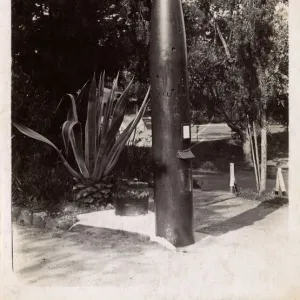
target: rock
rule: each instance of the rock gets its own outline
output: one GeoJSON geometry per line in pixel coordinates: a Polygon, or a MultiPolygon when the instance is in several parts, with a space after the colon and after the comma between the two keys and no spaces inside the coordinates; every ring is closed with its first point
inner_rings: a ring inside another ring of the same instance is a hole
{"type": "Polygon", "coordinates": [[[14,207],[13,205],[11,214],[12,216],[12,221],[15,222],[17,221],[19,216],[21,212],[21,208],[19,207],[14,207]]]}
{"type": "Polygon", "coordinates": [[[46,224],[46,220],[47,214],[45,212],[41,212],[39,213],[33,213],[33,217],[32,224],[34,227],[40,228],[44,228],[46,224]]]}
{"type": "Polygon", "coordinates": [[[114,207],[110,202],[106,207],[107,211],[108,210],[114,209],[114,207]]]}
{"type": "Polygon", "coordinates": [[[97,206],[95,205],[91,205],[90,208],[94,210],[97,210],[97,206]]]}
{"type": "Polygon", "coordinates": [[[105,194],[105,195],[110,193],[110,189],[104,189],[100,192],[103,194],[105,194]]]}
{"type": "Polygon", "coordinates": [[[45,224],[45,228],[52,229],[50,228],[54,228],[56,227],[56,223],[51,217],[47,217],[46,220],[45,224]]]}
{"type": "Polygon", "coordinates": [[[21,210],[21,212],[17,219],[17,222],[22,225],[30,225],[28,226],[32,225],[32,221],[33,217],[32,212],[31,212],[27,209],[23,209],[25,210],[21,210]]]}
{"type": "Polygon", "coordinates": [[[105,184],[101,183],[99,183],[95,185],[98,189],[103,189],[105,186],[105,184]]]}
{"type": "Polygon", "coordinates": [[[84,189],[80,190],[77,194],[76,192],[75,199],[77,202],[80,198],[88,196],[90,193],[87,192],[86,189],[84,189]]]}
{"type": "Polygon", "coordinates": [[[75,197],[75,201],[78,201],[81,197],[81,195],[80,194],[76,194],[75,197]]]}
{"type": "Polygon", "coordinates": [[[82,201],[85,203],[89,203],[90,204],[94,202],[94,198],[92,197],[88,197],[82,201]]]}
{"type": "Polygon", "coordinates": [[[99,199],[100,198],[101,199],[103,195],[101,193],[97,192],[98,193],[94,193],[93,196],[95,198],[99,199]]]}
{"type": "Polygon", "coordinates": [[[81,189],[85,187],[83,184],[79,183],[78,183],[73,186],[73,190],[76,189],[81,189]]]}
{"type": "Polygon", "coordinates": [[[67,213],[72,213],[77,211],[78,209],[77,205],[73,204],[69,204],[64,208],[64,212],[67,213]]]}
{"type": "Polygon", "coordinates": [[[87,189],[86,187],[86,191],[90,193],[95,192],[98,190],[94,187],[88,187],[87,189]]]}
{"type": "Polygon", "coordinates": [[[62,229],[67,230],[74,224],[73,221],[69,219],[70,220],[66,219],[60,219],[62,220],[58,220],[57,225],[58,228],[62,229]]]}
{"type": "Polygon", "coordinates": [[[105,210],[105,206],[104,205],[100,205],[99,208],[100,212],[101,211],[105,210]]]}

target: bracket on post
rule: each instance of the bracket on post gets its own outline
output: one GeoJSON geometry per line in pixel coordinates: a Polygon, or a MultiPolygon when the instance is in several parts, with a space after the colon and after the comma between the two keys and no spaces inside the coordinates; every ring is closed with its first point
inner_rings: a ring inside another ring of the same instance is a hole
{"type": "Polygon", "coordinates": [[[188,150],[179,150],[177,153],[177,158],[185,160],[192,159],[196,158],[195,157],[191,151],[192,150],[186,149],[188,150]]]}

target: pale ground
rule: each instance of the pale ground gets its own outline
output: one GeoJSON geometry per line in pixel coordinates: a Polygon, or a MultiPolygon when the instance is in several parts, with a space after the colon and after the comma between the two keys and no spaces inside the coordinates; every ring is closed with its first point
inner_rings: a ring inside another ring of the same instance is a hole
{"type": "MultiPolygon", "coordinates": [[[[109,288],[112,298],[107,294],[99,299],[221,299],[300,299],[300,262],[299,241],[288,239],[288,206],[272,207],[255,202],[232,197],[228,194],[196,191],[194,196],[195,204],[195,229],[200,237],[196,244],[176,252],[169,251],[154,243],[150,243],[137,237],[125,233],[95,228],[79,228],[74,232],[51,231],[14,226],[14,269],[21,283],[42,286],[74,286],[97,287],[100,295],[109,288]]],[[[24,290],[19,293],[18,299],[29,300],[33,296],[24,290]]]]}
{"type": "MultiPolygon", "coordinates": [[[[191,127],[191,139],[193,142],[197,142],[212,141],[224,139],[230,139],[232,134],[231,130],[226,123],[222,123],[216,124],[210,123],[212,124],[200,124],[202,125],[192,124],[191,127]]],[[[135,144],[141,146],[146,146],[151,147],[152,144],[151,139],[152,134],[151,127],[151,118],[144,118],[138,123],[136,132],[132,134],[131,138],[129,140],[130,144],[135,137],[135,144]]],[[[121,133],[135,116],[136,115],[126,115],[120,129],[121,133]]],[[[278,133],[284,131],[284,127],[280,125],[270,125],[268,130],[272,133],[278,133]]]]}
{"type": "MultiPolygon", "coordinates": [[[[210,141],[224,139],[229,139],[231,136],[231,130],[226,123],[219,123],[217,124],[212,123],[208,124],[203,124],[199,125],[195,124],[192,124],[191,129],[192,137],[192,141],[210,141]],[[197,138],[198,135],[198,140],[197,138]]],[[[276,133],[283,132],[285,128],[281,125],[272,125],[268,127],[271,134],[276,133]]],[[[146,126],[151,133],[151,118],[143,118],[143,122],[146,126]]]]}

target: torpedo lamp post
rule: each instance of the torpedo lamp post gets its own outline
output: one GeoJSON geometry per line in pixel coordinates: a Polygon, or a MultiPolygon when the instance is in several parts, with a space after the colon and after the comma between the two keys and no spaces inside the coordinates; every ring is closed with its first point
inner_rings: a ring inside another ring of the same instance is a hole
{"type": "Polygon", "coordinates": [[[150,56],[150,69],[151,93],[153,149],[154,171],[154,188],[156,223],[156,235],[165,238],[176,247],[186,246],[194,243],[193,224],[192,168],[191,161],[194,156],[190,150],[191,134],[187,66],[187,54],[184,21],[181,0],[153,0],[151,11],[150,56]]]}

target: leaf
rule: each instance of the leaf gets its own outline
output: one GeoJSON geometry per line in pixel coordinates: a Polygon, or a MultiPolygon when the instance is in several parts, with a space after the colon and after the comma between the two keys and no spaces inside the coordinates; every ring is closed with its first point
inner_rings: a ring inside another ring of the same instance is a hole
{"type": "Polygon", "coordinates": [[[87,117],[85,127],[85,160],[87,168],[91,174],[93,172],[94,166],[95,161],[97,153],[97,125],[96,118],[97,114],[96,107],[96,86],[95,73],[94,75],[91,84],[89,94],[87,113],[87,117]]]}
{"type": "Polygon", "coordinates": [[[112,88],[110,92],[109,98],[107,100],[105,108],[104,107],[103,117],[103,119],[101,115],[102,124],[100,123],[101,135],[101,139],[98,150],[97,151],[94,168],[92,178],[95,179],[95,174],[100,173],[99,169],[102,170],[101,164],[101,160],[99,163],[99,157],[101,157],[107,144],[107,132],[109,125],[109,124],[111,117],[113,105],[113,102],[115,98],[115,92],[117,88],[119,73],[118,73],[116,78],[114,79],[112,88]]]}
{"type": "Polygon", "coordinates": [[[86,91],[88,87],[89,79],[84,85],[80,91],[77,97],[76,98],[76,104],[79,105],[80,105],[83,98],[84,94],[86,91]]]}
{"type": "Polygon", "coordinates": [[[104,116],[103,121],[103,130],[102,128],[103,135],[105,135],[108,129],[109,123],[111,117],[113,105],[113,102],[115,98],[115,94],[117,87],[119,75],[119,72],[114,80],[112,88],[108,99],[106,104],[104,116]]]}
{"type": "Polygon", "coordinates": [[[127,97],[130,89],[133,83],[134,79],[134,76],[131,81],[129,83],[126,88],[120,96],[114,109],[113,114],[113,120],[112,122],[113,124],[115,120],[119,118],[120,114],[122,114],[123,110],[125,110],[126,106],[127,97]]]}
{"type": "Polygon", "coordinates": [[[68,131],[66,127],[69,121],[65,121],[63,124],[62,129],[62,136],[65,149],[66,156],[68,157],[69,142],[69,138],[68,131]]]}
{"type": "Polygon", "coordinates": [[[68,112],[68,117],[67,115],[68,120],[73,120],[78,121],[78,117],[77,112],[75,99],[73,95],[71,94],[65,94],[61,99],[55,111],[55,113],[56,113],[63,100],[68,96],[71,101],[71,107],[68,112]]]}
{"type": "Polygon", "coordinates": [[[113,115],[113,119],[109,129],[107,133],[103,134],[101,146],[99,147],[95,165],[95,167],[93,175],[101,173],[100,168],[102,171],[101,163],[102,157],[103,159],[103,154],[108,152],[111,148],[119,131],[119,129],[123,121],[126,107],[126,102],[128,93],[132,85],[134,78],[133,78],[128,85],[119,98],[114,110],[113,115]]]}
{"type": "Polygon", "coordinates": [[[101,140],[101,127],[103,114],[104,104],[104,88],[105,76],[105,72],[103,72],[100,76],[98,87],[98,95],[97,104],[98,102],[97,109],[97,119],[98,125],[97,123],[98,129],[98,133],[97,131],[98,137],[98,147],[100,146],[101,140]]]}
{"type": "Polygon", "coordinates": [[[76,98],[76,106],[80,108],[78,111],[78,122],[82,124],[85,124],[87,116],[87,112],[88,100],[89,89],[91,85],[91,80],[88,80],[84,85],[76,98]]]}
{"type": "Polygon", "coordinates": [[[64,124],[64,135],[67,135],[69,141],[70,139],[75,159],[77,163],[79,169],[84,178],[88,179],[89,177],[90,176],[85,163],[84,158],[82,139],[82,135],[81,124],[77,122],[73,121],[66,121],[64,124]],[[77,129],[78,127],[78,130],[75,129],[75,125],[77,129]]]}
{"type": "Polygon", "coordinates": [[[104,176],[109,174],[111,172],[115,165],[120,155],[123,148],[130,137],[133,131],[144,114],[145,111],[149,102],[150,86],[142,104],[137,115],[134,120],[130,123],[120,136],[120,137],[112,148],[108,156],[108,162],[106,166],[107,166],[104,172],[104,176]]]}
{"type": "Polygon", "coordinates": [[[73,169],[66,160],[57,147],[49,140],[40,134],[32,130],[27,127],[13,122],[12,124],[22,133],[29,137],[30,137],[39,141],[41,141],[49,145],[55,149],[59,155],[63,163],[72,176],[79,180],[82,180],[83,178],[80,174],[73,169]]]}

